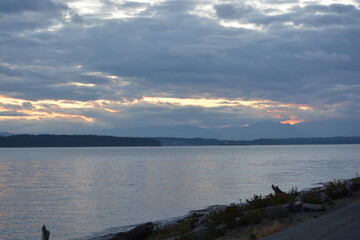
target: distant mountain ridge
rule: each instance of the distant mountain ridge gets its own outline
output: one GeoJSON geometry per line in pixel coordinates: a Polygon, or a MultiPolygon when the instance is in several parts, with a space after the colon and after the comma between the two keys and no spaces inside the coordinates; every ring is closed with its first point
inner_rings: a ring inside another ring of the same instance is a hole
{"type": "Polygon", "coordinates": [[[307,122],[294,125],[285,124],[281,124],[277,122],[269,121],[265,121],[252,124],[248,126],[242,126],[218,128],[204,128],[196,126],[158,126],[123,128],[104,129],[97,134],[119,136],[144,137],[158,137],[181,138],[211,138],[233,140],[250,140],[262,138],[269,138],[273,139],[282,138],[302,138],[323,137],[346,136],[360,136],[360,120],[340,120],[338,121],[329,121],[307,122]]]}

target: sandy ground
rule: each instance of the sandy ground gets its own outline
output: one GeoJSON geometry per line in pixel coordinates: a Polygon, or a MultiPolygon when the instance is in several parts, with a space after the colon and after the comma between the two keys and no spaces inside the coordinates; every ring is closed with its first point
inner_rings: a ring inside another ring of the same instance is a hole
{"type": "MultiPolygon", "coordinates": [[[[315,220],[319,218],[319,219],[332,213],[338,212],[338,210],[344,209],[349,206],[358,204],[360,207],[360,192],[357,192],[352,196],[336,200],[334,205],[329,206],[325,206],[325,211],[317,212],[304,212],[289,213],[287,216],[280,219],[267,219],[263,220],[260,224],[228,230],[224,235],[216,240],[245,240],[260,239],[265,237],[270,240],[272,235],[274,235],[275,239],[286,239],[277,234],[273,234],[279,232],[285,232],[297,226],[303,225],[309,223],[306,225],[314,225],[311,223],[317,224],[315,220]]],[[[299,236],[299,238],[293,238],[296,239],[305,239],[299,236]]],[[[301,234],[302,230],[299,230],[301,234]]]]}

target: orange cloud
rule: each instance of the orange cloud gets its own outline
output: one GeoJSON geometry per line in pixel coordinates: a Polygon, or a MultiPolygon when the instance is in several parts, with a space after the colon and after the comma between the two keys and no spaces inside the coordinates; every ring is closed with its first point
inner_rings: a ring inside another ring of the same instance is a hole
{"type": "Polygon", "coordinates": [[[268,113],[283,113],[287,111],[284,110],[267,110],[268,113]]]}
{"type": "Polygon", "coordinates": [[[0,120],[35,120],[52,119],[56,119],[79,120],[89,122],[93,122],[95,118],[88,117],[84,115],[80,114],[72,114],[61,112],[62,109],[70,108],[72,109],[81,108],[85,108],[90,107],[85,103],[77,101],[55,100],[49,100],[31,101],[4,96],[0,96],[0,103],[6,106],[0,106],[0,112],[14,112],[23,114],[25,115],[0,116],[0,120]],[[34,109],[29,110],[23,108],[23,102],[30,102],[34,109]]]}
{"type": "Polygon", "coordinates": [[[283,116],[289,116],[289,120],[282,121],[281,123],[294,125],[304,121],[295,116],[305,111],[311,111],[313,108],[307,105],[281,102],[261,99],[249,100],[239,98],[235,99],[215,98],[186,98],[164,97],[149,97],[145,96],[139,99],[128,99],[124,98],[117,100],[111,100],[101,99],[89,101],[61,100],[46,99],[33,101],[5,96],[0,95],[0,112],[11,112],[18,113],[11,116],[0,116],[0,120],[19,119],[31,120],[54,119],[73,120],[89,122],[95,121],[95,119],[84,114],[84,111],[101,111],[113,114],[117,114],[123,111],[123,109],[138,105],[147,104],[157,105],[163,107],[171,106],[172,107],[185,107],[192,106],[207,109],[216,109],[213,111],[224,111],[224,109],[244,110],[246,114],[250,114],[256,117],[271,117],[277,119],[285,118],[283,116]],[[31,109],[25,107],[31,105],[31,109]],[[220,110],[215,108],[222,108],[220,110]]]}
{"type": "Polygon", "coordinates": [[[290,116],[290,119],[288,120],[282,121],[279,123],[283,124],[287,124],[294,125],[305,121],[303,120],[298,119],[298,117],[296,116],[290,116]]]}
{"type": "Polygon", "coordinates": [[[221,98],[175,98],[153,97],[143,97],[141,101],[154,104],[170,104],[182,106],[195,106],[207,108],[225,107],[238,106],[247,106],[255,108],[262,108],[266,107],[265,103],[272,102],[268,100],[247,100],[239,99],[233,100],[221,98]]]}
{"type": "Polygon", "coordinates": [[[84,116],[85,115],[78,115],[61,113],[51,112],[45,112],[26,110],[20,110],[16,112],[28,114],[24,116],[0,116],[0,121],[3,120],[35,120],[54,119],[59,119],[57,118],[65,119],[78,119],[83,120],[87,122],[93,122],[94,120],[93,118],[84,116]]]}

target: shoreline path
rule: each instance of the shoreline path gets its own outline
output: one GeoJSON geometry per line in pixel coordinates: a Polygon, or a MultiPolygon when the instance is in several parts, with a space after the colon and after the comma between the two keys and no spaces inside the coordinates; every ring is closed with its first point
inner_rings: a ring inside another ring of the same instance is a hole
{"type": "Polygon", "coordinates": [[[334,211],[314,219],[295,226],[293,226],[280,232],[275,233],[260,239],[263,240],[297,240],[301,239],[312,240],[353,240],[360,239],[360,201],[355,201],[357,202],[352,203],[347,206],[334,211]]]}

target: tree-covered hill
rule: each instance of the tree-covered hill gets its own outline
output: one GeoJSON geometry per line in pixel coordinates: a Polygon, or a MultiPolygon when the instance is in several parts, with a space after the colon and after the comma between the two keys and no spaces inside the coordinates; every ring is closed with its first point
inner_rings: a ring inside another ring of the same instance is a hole
{"type": "Polygon", "coordinates": [[[104,147],[127,146],[161,146],[160,142],[157,140],[149,138],[119,137],[109,136],[85,135],[54,135],[48,134],[36,135],[20,134],[22,135],[0,136],[0,147],[104,147]]]}

